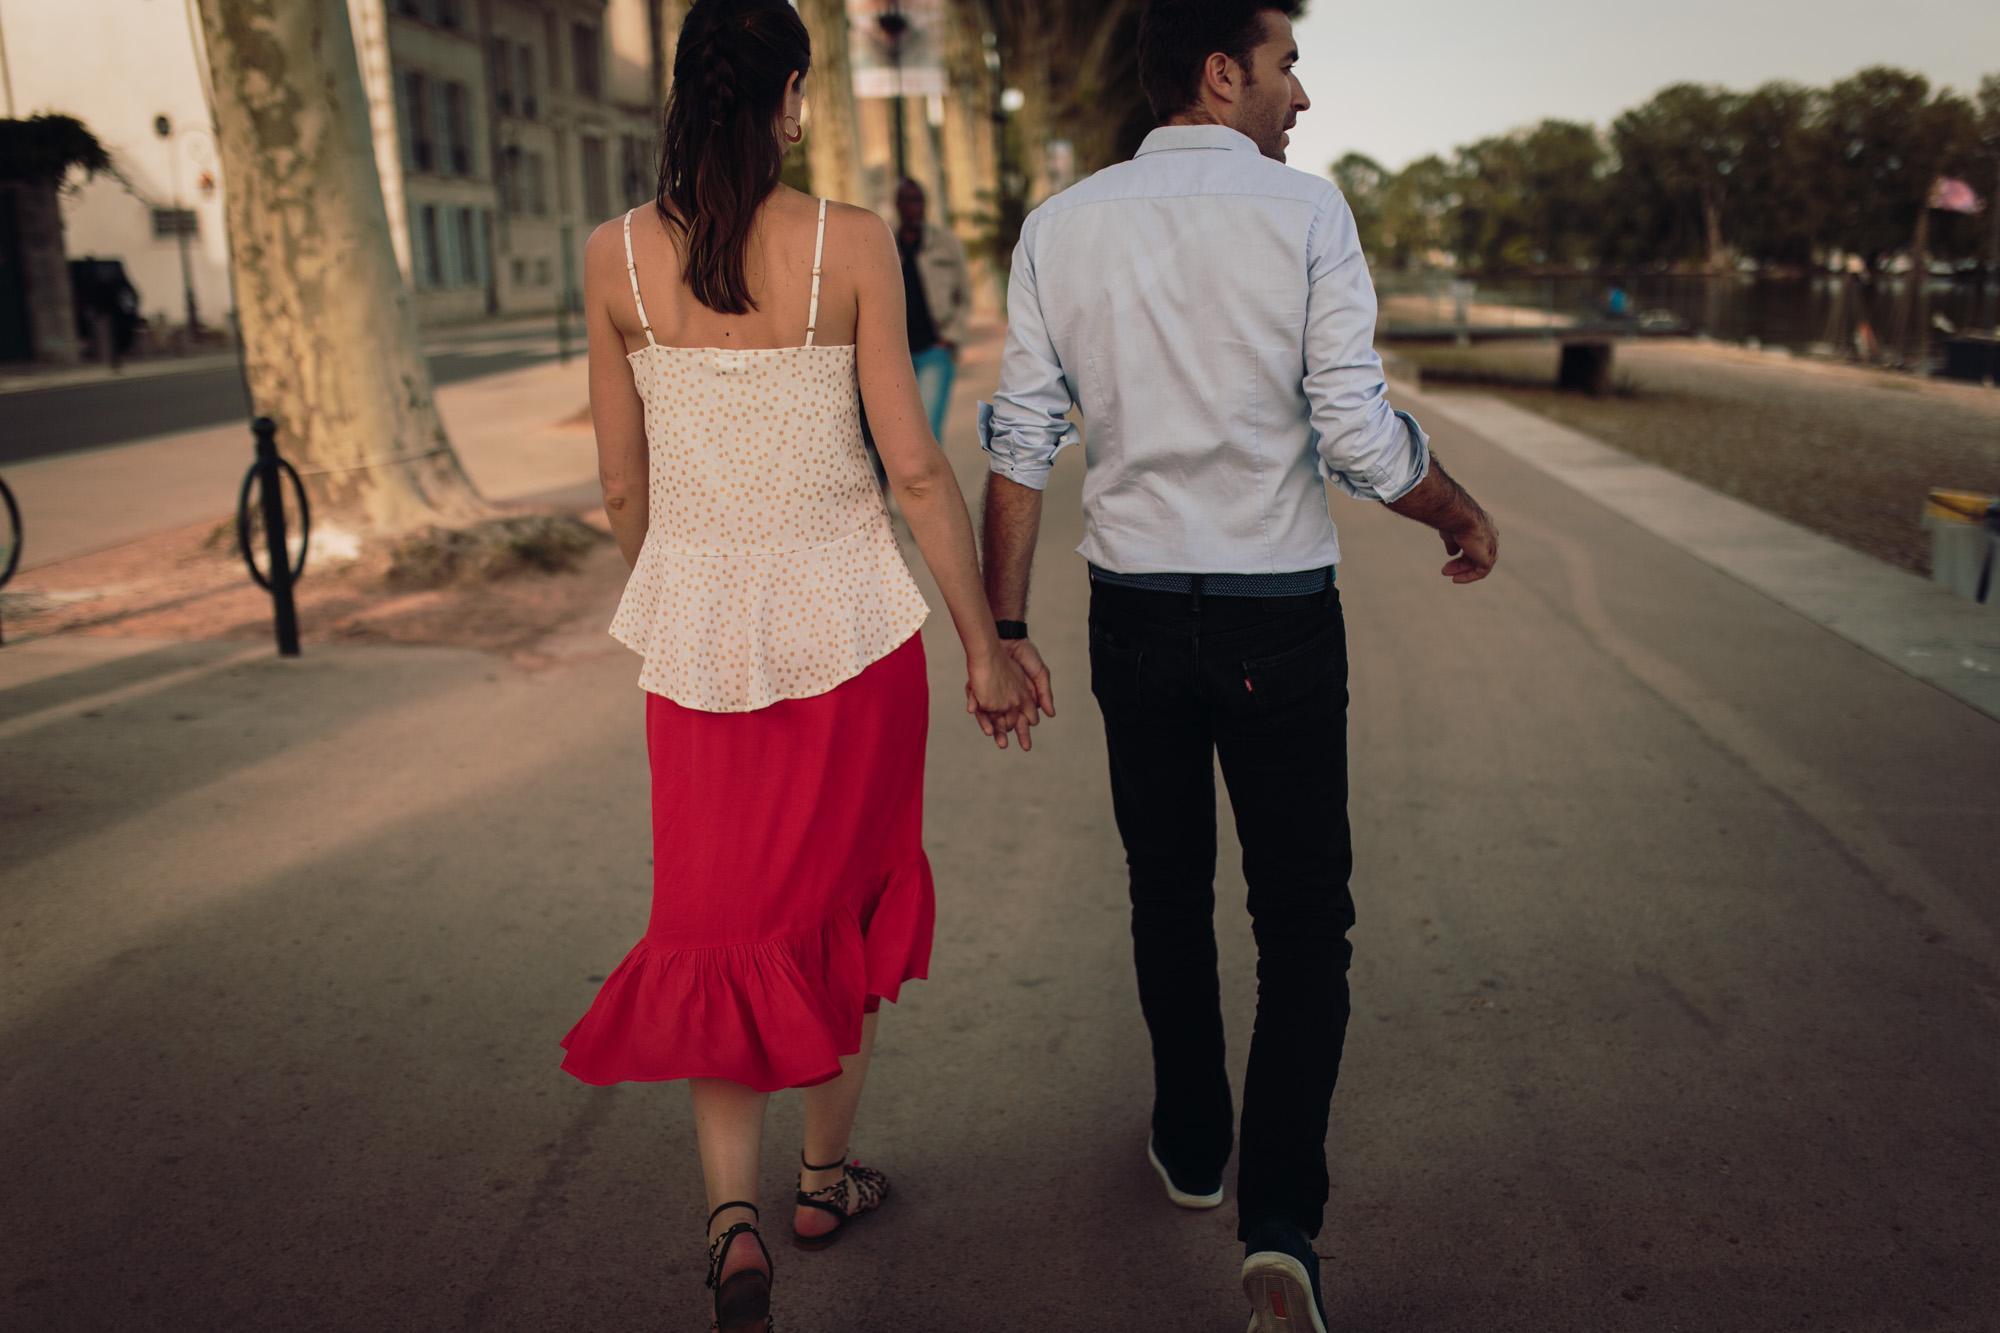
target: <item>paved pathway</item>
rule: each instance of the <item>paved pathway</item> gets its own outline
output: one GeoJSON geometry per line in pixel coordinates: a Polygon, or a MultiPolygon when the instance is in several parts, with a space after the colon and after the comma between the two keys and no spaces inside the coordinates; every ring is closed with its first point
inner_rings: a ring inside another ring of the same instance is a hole
{"type": "MultiPolygon", "coordinates": [[[[1341,1328],[1360,1330],[1980,1330],[1999,1301],[2000,1092],[1991,818],[2000,790],[2000,726],[1440,417],[1437,447],[1501,522],[1503,571],[1473,590],[1443,583],[1436,539],[1383,511],[1342,501],[1358,872],[1354,1023],[1332,1137],[1335,1194],[1321,1248],[1341,1328]]],[[[0,1326],[31,1328],[701,1328],[701,1198],[683,1092],[673,1087],[583,1088],[558,1073],[555,1042],[642,927],[646,906],[645,768],[634,660],[603,635],[604,604],[528,665],[457,650],[328,647],[286,664],[237,644],[147,645],[68,637],[0,651],[0,1135],[11,1165],[0,1201],[0,1326]]],[[[928,630],[935,702],[927,830],[942,899],[935,974],[890,1012],[856,1150],[896,1177],[892,1210],[825,1255],[776,1254],[783,1327],[813,1333],[1241,1330],[1232,1218],[1167,1208],[1142,1157],[1148,1083],[1096,715],[1086,689],[1076,458],[1052,486],[1032,620],[1056,670],[1060,709],[1029,756],[994,753],[961,716],[958,657],[942,613],[928,630]]],[[[1225,988],[1239,1076],[1254,981],[1241,878],[1226,830],[1219,890],[1225,988]]],[[[799,1129],[796,1099],[778,1098],[767,1152],[766,1195],[784,1199],[799,1129]]],[[[980,471],[963,423],[995,371],[990,343],[967,368],[951,449],[969,483],[980,471]]]]}

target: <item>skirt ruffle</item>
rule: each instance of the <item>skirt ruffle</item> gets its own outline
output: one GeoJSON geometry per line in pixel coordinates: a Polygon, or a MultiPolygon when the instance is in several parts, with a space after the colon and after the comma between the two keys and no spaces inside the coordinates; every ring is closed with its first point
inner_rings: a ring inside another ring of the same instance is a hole
{"type": "Polygon", "coordinates": [[[931,867],[923,853],[888,876],[858,917],[844,911],[803,933],[749,943],[693,948],[666,948],[643,938],[606,979],[593,1005],[562,1040],[564,1070],[590,1085],[703,1077],[724,1079],[767,1092],[814,1085],[839,1076],[841,1058],[859,1051],[863,1012],[870,997],[895,1002],[904,982],[927,976],[935,914],[931,867]]]}

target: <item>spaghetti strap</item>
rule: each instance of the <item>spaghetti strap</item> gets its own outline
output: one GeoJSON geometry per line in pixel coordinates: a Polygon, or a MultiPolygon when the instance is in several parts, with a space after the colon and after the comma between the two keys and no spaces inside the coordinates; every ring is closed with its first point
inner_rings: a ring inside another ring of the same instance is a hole
{"type": "Polygon", "coordinates": [[[812,273],[811,297],[805,346],[811,348],[814,344],[821,279],[827,200],[823,197],[819,200],[818,217],[812,273]]]}
{"type": "Polygon", "coordinates": [[[636,275],[636,266],[632,245],[631,233],[632,213],[637,209],[629,209],[624,216],[623,228],[627,270],[637,314],[649,345],[657,345],[645,312],[636,275]]]}

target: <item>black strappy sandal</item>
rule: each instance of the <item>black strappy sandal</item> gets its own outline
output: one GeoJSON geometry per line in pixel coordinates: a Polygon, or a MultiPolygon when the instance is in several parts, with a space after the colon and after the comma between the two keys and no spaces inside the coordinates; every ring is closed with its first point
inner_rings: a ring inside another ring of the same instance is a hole
{"type": "Polygon", "coordinates": [[[819,1236],[808,1236],[793,1230],[794,1245],[803,1250],[822,1250],[831,1245],[848,1225],[861,1216],[880,1208],[889,1195],[889,1181],[881,1172],[844,1159],[822,1166],[806,1163],[802,1151],[801,1164],[807,1171],[826,1171],[845,1165],[843,1177],[833,1185],[812,1191],[799,1190],[796,1197],[797,1205],[829,1213],[836,1218],[836,1226],[819,1236]]]}
{"type": "MultiPolygon", "coordinates": [[[[773,1333],[775,1325],[770,1316],[772,1272],[775,1266],[754,1222],[739,1222],[730,1227],[709,1246],[710,1263],[705,1284],[714,1292],[714,1322],[711,1328],[718,1333],[773,1333]],[[745,1269],[719,1281],[723,1263],[734,1240],[745,1233],[756,1238],[766,1260],[766,1270],[745,1269]]],[[[743,1208],[758,1216],[756,1205],[746,1201],[733,1201],[712,1210],[708,1223],[711,1227],[716,1217],[728,1209],[743,1208]]]]}

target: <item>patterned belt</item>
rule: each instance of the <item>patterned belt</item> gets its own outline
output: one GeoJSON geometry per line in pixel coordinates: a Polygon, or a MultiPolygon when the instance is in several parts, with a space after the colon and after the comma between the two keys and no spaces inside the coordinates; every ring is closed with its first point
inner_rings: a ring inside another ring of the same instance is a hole
{"type": "Polygon", "coordinates": [[[1266,574],[1212,573],[1198,575],[1183,573],[1117,573],[1089,564],[1091,579],[1112,585],[1172,593],[1193,594],[1197,591],[1196,580],[1200,579],[1199,590],[1202,595],[1234,597],[1284,597],[1308,595],[1322,591],[1334,583],[1336,574],[1334,565],[1300,571],[1266,574]]]}

